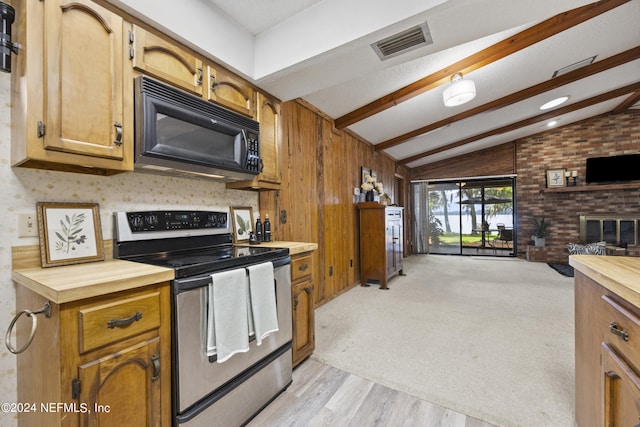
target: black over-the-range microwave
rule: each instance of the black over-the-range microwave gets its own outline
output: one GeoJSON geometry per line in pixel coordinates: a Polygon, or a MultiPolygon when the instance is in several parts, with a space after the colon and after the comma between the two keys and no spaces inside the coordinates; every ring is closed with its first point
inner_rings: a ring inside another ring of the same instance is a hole
{"type": "Polygon", "coordinates": [[[135,170],[166,174],[194,176],[228,182],[253,179],[261,170],[262,166],[259,143],[259,123],[252,119],[232,111],[146,76],[140,76],[135,79],[135,170]]]}

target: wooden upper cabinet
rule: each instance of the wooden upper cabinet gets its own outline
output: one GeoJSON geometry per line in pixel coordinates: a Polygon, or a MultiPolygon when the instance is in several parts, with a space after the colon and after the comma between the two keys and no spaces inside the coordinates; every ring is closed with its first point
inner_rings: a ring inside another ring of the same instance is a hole
{"type": "Polygon", "coordinates": [[[277,100],[260,92],[256,92],[256,119],[260,124],[260,155],[262,163],[262,172],[251,181],[232,182],[227,184],[227,188],[238,189],[263,190],[268,190],[279,189],[282,181],[282,161],[281,157],[282,137],[282,122],[281,103],[277,100]]]}
{"type": "Polygon", "coordinates": [[[207,99],[237,112],[251,117],[255,117],[255,110],[254,106],[255,100],[255,92],[252,86],[248,83],[236,77],[222,68],[213,65],[209,65],[207,75],[208,82],[207,87],[207,99]]]}
{"type": "Polygon", "coordinates": [[[129,57],[134,69],[150,76],[154,77],[199,96],[203,96],[203,85],[204,73],[202,60],[185,49],[158,36],[136,25],[132,25],[129,35],[129,57]]]}
{"type": "Polygon", "coordinates": [[[88,0],[70,2],[60,1],[45,1],[46,15],[45,23],[46,67],[46,113],[44,147],[48,149],[115,159],[123,159],[124,140],[123,124],[122,23],[122,18],[88,0]]]}
{"type": "Polygon", "coordinates": [[[16,8],[21,11],[16,39],[23,46],[14,75],[12,143],[12,165],[103,174],[133,170],[133,118],[125,118],[125,93],[129,93],[123,78],[123,18],[88,0],[48,0],[44,2],[17,1],[16,8]]]}
{"type": "Polygon", "coordinates": [[[260,153],[263,164],[263,169],[259,177],[261,181],[279,184],[281,180],[280,150],[281,146],[282,131],[281,118],[281,104],[272,98],[258,92],[257,101],[258,120],[260,124],[260,153]]]}

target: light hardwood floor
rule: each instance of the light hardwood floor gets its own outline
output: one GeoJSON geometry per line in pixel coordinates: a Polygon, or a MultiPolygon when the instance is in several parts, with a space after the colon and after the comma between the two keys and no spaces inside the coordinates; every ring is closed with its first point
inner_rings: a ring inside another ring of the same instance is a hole
{"type": "Polygon", "coordinates": [[[247,425],[251,427],[314,426],[350,426],[367,427],[398,426],[415,427],[496,427],[491,424],[478,420],[359,377],[312,359],[307,359],[294,370],[292,384],[247,425]]]}

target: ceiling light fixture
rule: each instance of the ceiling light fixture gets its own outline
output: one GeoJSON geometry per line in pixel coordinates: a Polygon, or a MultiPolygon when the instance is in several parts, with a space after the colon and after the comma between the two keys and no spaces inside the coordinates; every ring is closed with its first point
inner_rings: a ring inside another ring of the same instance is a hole
{"type": "Polygon", "coordinates": [[[450,107],[461,105],[473,99],[476,95],[476,90],[474,82],[471,80],[463,78],[461,73],[456,73],[451,78],[451,83],[443,90],[443,97],[445,106],[450,107]]]}
{"type": "Polygon", "coordinates": [[[554,99],[546,103],[539,107],[540,110],[545,110],[550,109],[559,105],[565,102],[569,99],[569,96],[563,96],[554,99]]]}

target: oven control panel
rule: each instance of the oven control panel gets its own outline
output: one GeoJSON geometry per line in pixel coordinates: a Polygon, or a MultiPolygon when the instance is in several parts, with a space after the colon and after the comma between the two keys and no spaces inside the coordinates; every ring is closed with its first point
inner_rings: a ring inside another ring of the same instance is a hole
{"type": "Polygon", "coordinates": [[[228,229],[228,213],[224,212],[208,211],[146,211],[144,212],[127,212],[126,216],[129,227],[132,232],[147,232],[158,231],[181,230],[214,229],[228,229]]]}

